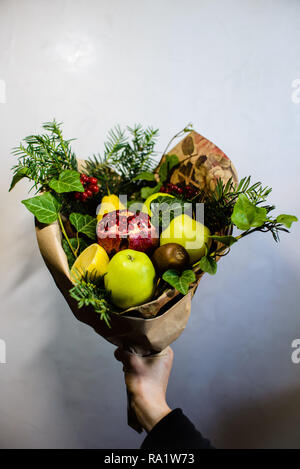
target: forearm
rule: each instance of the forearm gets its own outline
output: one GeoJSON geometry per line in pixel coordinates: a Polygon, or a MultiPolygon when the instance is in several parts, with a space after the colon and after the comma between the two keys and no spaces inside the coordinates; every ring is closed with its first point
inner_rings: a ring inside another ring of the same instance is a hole
{"type": "Polygon", "coordinates": [[[132,403],[132,407],[142,427],[149,433],[157,423],[165,417],[172,411],[167,404],[165,400],[155,403],[152,399],[150,402],[141,397],[135,397],[132,403]]]}

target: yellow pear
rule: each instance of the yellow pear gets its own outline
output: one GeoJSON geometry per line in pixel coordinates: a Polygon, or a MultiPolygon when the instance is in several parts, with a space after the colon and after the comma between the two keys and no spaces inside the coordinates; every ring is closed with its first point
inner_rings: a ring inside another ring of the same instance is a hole
{"type": "Polygon", "coordinates": [[[97,214],[97,220],[98,222],[103,218],[104,214],[117,210],[122,210],[126,208],[120,201],[118,196],[113,194],[109,194],[111,195],[104,196],[102,199],[99,211],[97,214]]]}
{"type": "Polygon", "coordinates": [[[158,192],[151,195],[146,199],[142,208],[142,212],[146,213],[150,216],[152,216],[152,212],[150,208],[151,203],[156,201],[155,200],[155,199],[162,196],[165,197],[169,197],[174,198],[174,196],[170,194],[161,192],[158,192]]]}
{"type": "Polygon", "coordinates": [[[169,243],[177,243],[184,247],[188,253],[190,258],[190,263],[193,263],[200,259],[206,253],[206,245],[210,246],[210,230],[204,225],[187,215],[183,214],[176,217],[172,220],[167,228],[161,233],[160,240],[160,246],[169,243]]]}

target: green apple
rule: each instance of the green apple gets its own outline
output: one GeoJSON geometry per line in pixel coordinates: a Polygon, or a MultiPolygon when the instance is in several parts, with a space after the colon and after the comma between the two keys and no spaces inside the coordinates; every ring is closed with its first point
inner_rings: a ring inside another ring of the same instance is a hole
{"type": "Polygon", "coordinates": [[[104,277],[104,282],[106,290],[110,292],[112,302],[120,308],[125,309],[145,303],[151,299],[153,295],[155,287],[155,269],[150,259],[145,253],[129,249],[119,251],[119,252],[113,256],[108,265],[107,272],[104,277]]]}
{"type": "Polygon", "coordinates": [[[172,220],[167,228],[161,233],[160,240],[160,246],[169,243],[177,243],[184,247],[188,253],[190,258],[190,262],[193,263],[200,259],[205,253],[206,249],[206,245],[210,246],[210,230],[204,225],[187,215],[183,214],[176,217],[172,220]]]}

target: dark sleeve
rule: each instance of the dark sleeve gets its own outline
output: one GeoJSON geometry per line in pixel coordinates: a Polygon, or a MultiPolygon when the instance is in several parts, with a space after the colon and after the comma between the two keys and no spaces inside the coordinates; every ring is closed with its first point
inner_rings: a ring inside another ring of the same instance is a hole
{"type": "Polygon", "coordinates": [[[171,412],[156,424],[146,437],[142,444],[141,449],[145,450],[154,449],[213,449],[209,441],[205,439],[188,418],[183,413],[181,409],[177,408],[171,412]]]}

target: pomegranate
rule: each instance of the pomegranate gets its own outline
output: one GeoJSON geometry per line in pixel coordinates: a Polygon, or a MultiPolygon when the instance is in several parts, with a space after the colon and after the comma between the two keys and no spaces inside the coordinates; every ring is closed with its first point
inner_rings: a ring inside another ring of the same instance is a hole
{"type": "Polygon", "coordinates": [[[159,245],[159,238],[156,228],[152,225],[148,214],[142,212],[136,214],[125,209],[126,210],[117,210],[105,214],[99,222],[97,226],[97,236],[99,245],[101,245],[110,256],[124,249],[131,249],[149,254],[159,245]]]}

